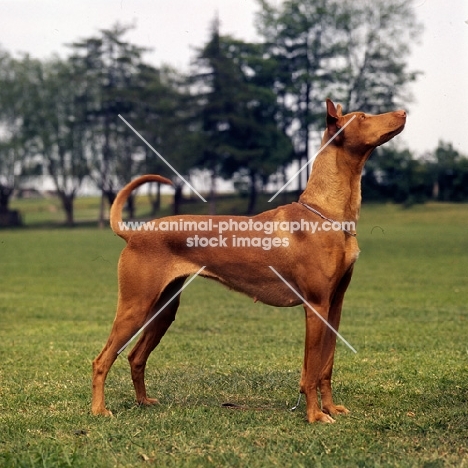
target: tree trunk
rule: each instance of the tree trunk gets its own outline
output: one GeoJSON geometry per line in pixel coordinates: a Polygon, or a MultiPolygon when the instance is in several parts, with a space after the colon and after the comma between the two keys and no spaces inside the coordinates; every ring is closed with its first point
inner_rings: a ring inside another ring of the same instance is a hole
{"type": "Polygon", "coordinates": [[[253,170],[250,174],[250,182],[249,201],[247,211],[247,215],[252,215],[254,212],[255,207],[257,199],[256,174],[253,170]]]}
{"type": "Polygon", "coordinates": [[[73,192],[73,194],[67,194],[63,192],[59,192],[59,196],[62,204],[63,210],[64,208],[66,218],[65,220],[65,224],[70,227],[74,226],[74,200],[75,196],[73,192]]]}
{"type": "Polygon", "coordinates": [[[216,213],[216,171],[213,170],[211,176],[211,181],[209,197],[209,211],[210,215],[215,215],[216,213]]]}
{"type": "Polygon", "coordinates": [[[181,185],[176,185],[174,195],[173,210],[173,214],[177,216],[180,212],[180,206],[182,199],[182,194],[183,186],[181,185]]]}
{"type": "Polygon", "coordinates": [[[18,210],[9,210],[8,206],[10,198],[13,193],[13,188],[0,185],[0,226],[9,226],[7,227],[16,226],[21,226],[22,222],[20,214],[18,210]]]}
{"type": "Polygon", "coordinates": [[[130,195],[127,200],[127,206],[126,206],[128,214],[129,219],[133,219],[135,216],[135,197],[134,195],[130,195]]]}
{"type": "MultiPolygon", "coordinates": [[[[281,185],[282,186],[287,183],[286,165],[283,165],[281,169],[281,170],[283,181],[281,185]]],[[[282,190],[281,194],[282,194],[283,203],[286,204],[287,200],[287,194],[286,190],[282,190]]]]}
{"type": "Polygon", "coordinates": [[[433,184],[432,189],[432,198],[437,201],[439,198],[439,183],[437,179],[433,184]]]}
{"type": "Polygon", "coordinates": [[[99,228],[103,228],[105,227],[104,218],[105,204],[106,198],[110,207],[113,203],[116,197],[116,193],[111,189],[105,189],[103,188],[101,192],[100,208],[99,213],[99,223],[98,221],[99,228]]]}
{"type": "MultiPolygon", "coordinates": [[[[309,160],[310,155],[309,154],[310,147],[309,143],[310,131],[310,116],[311,112],[310,107],[310,99],[311,85],[308,81],[306,88],[305,118],[305,138],[304,142],[305,146],[304,154],[305,158],[304,164],[306,164],[309,160]]],[[[309,178],[311,169],[308,164],[305,171],[306,178],[305,185],[306,185],[309,178]]]]}
{"type": "Polygon", "coordinates": [[[0,212],[4,212],[5,213],[9,211],[8,208],[10,198],[13,192],[13,188],[0,185],[0,212]]]}
{"type": "Polygon", "coordinates": [[[103,229],[104,227],[104,216],[105,202],[105,198],[104,193],[105,192],[101,191],[100,204],[99,212],[99,216],[98,225],[100,229],[103,229]]]}
{"type": "Polygon", "coordinates": [[[161,184],[157,182],[156,187],[156,192],[155,196],[152,195],[151,190],[149,190],[148,195],[150,201],[151,207],[151,216],[155,216],[160,209],[161,205],[161,184]]]}
{"type": "Polygon", "coordinates": [[[116,195],[115,191],[111,189],[106,189],[108,190],[104,190],[105,197],[106,197],[110,207],[112,205],[116,197],[116,195]]]}

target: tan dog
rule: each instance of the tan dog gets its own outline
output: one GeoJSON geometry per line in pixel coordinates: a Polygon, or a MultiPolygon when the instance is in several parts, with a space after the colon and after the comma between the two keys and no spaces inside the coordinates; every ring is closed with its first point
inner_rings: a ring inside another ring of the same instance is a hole
{"type": "Polygon", "coordinates": [[[343,406],[333,404],[331,382],[336,340],[336,331],[339,327],[343,298],[350,281],[359,250],[354,232],[347,228],[330,230],[331,222],[357,222],[361,201],[360,183],[363,166],[374,148],[388,141],[403,130],[407,114],[402,110],[374,116],[359,112],[342,115],[341,108],[327,99],[327,127],[322,140],[322,149],[316,159],[306,188],[298,202],[279,207],[253,217],[203,216],[181,216],[164,218],[153,223],[166,222],[165,228],[154,232],[141,230],[128,231],[121,227],[123,205],[132,191],[145,182],[154,181],[170,184],[169,180],[157,175],[146,175],[131,182],[119,193],[111,209],[110,221],[113,231],[128,242],[121,255],[118,268],[119,286],[117,312],[109,338],[101,353],[93,362],[93,389],[92,414],[111,415],[105,406],[104,387],[106,376],[119,351],[146,322],[160,312],[145,329],[128,357],[138,404],[151,405],[158,401],[147,396],[144,380],[146,361],[175,318],[180,297],[178,293],[188,276],[205,266],[201,274],[264,303],[279,307],[292,307],[305,302],[306,327],[304,362],[299,390],[306,395],[308,421],[334,422],[331,416],[349,411],[343,406]],[[206,227],[211,220],[212,224],[232,223],[222,239],[214,227],[209,231],[166,230],[169,222],[206,227]],[[312,232],[284,230],[280,228],[299,221],[324,223],[324,228],[312,232]],[[275,231],[268,235],[255,229],[241,232],[234,229],[235,223],[253,226],[269,226],[275,231]],[[175,299],[161,311],[159,310],[175,295],[175,299]],[[261,243],[268,237],[270,248],[261,243]],[[242,247],[234,243],[242,237],[242,247]],[[318,402],[318,390],[321,395],[321,408],[318,402]],[[205,247],[200,246],[204,237],[205,247]],[[198,234],[199,244],[194,240],[198,234]],[[208,239],[214,239],[210,246],[208,239]]]}

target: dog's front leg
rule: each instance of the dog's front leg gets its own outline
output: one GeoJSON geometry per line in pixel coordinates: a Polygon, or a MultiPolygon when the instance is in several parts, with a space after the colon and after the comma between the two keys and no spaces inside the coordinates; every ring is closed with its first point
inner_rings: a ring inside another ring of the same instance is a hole
{"type": "MultiPolygon", "coordinates": [[[[304,364],[301,379],[300,388],[301,392],[305,394],[307,407],[307,418],[308,422],[313,422],[317,421],[329,423],[333,423],[334,419],[329,415],[323,412],[318,403],[318,398],[317,391],[320,385],[320,380],[322,368],[322,353],[324,340],[326,332],[326,325],[307,304],[305,305],[306,329],[304,364]]],[[[328,314],[328,307],[314,306],[314,309],[326,319],[328,314]]]]}
{"type": "MultiPolygon", "coordinates": [[[[324,345],[322,349],[322,368],[320,382],[320,388],[322,407],[323,411],[330,415],[343,414],[348,414],[349,410],[344,405],[335,405],[333,401],[331,383],[337,335],[331,328],[327,328],[325,335],[324,345]]],[[[333,297],[330,309],[328,321],[334,330],[338,331],[340,322],[342,306],[345,293],[351,280],[353,268],[351,267],[341,280],[333,297]]]]}

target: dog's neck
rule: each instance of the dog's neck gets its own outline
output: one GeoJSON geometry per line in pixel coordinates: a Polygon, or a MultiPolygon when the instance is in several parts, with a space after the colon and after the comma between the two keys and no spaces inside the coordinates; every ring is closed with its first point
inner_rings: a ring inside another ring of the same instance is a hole
{"type": "Polygon", "coordinates": [[[321,150],[314,162],[311,174],[304,192],[300,196],[299,201],[312,206],[321,211],[325,215],[338,221],[358,221],[361,203],[361,181],[362,169],[372,150],[367,151],[362,155],[349,155],[340,147],[332,144],[321,150]]]}

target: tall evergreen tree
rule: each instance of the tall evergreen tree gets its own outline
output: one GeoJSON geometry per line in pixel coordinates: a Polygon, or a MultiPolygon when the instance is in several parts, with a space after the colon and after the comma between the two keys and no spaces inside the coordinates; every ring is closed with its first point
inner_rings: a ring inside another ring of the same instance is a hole
{"type": "Polygon", "coordinates": [[[226,177],[230,177],[234,174],[240,176],[244,175],[248,182],[249,190],[249,202],[247,210],[249,214],[254,212],[258,189],[265,184],[278,167],[286,163],[291,158],[292,146],[290,138],[282,131],[277,120],[278,114],[278,105],[273,88],[275,63],[273,59],[263,58],[263,45],[257,44],[251,44],[225,37],[223,41],[226,56],[235,66],[242,78],[236,97],[237,103],[235,113],[230,121],[230,130],[228,134],[229,151],[223,163],[222,172],[226,177]]]}
{"type": "Polygon", "coordinates": [[[236,102],[236,93],[239,89],[242,81],[240,75],[234,65],[225,55],[222,51],[218,17],[213,22],[209,41],[199,53],[196,62],[197,69],[191,80],[196,89],[197,100],[200,111],[201,133],[201,146],[203,150],[200,161],[200,166],[209,171],[211,183],[209,193],[210,213],[215,214],[216,179],[220,176],[223,161],[227,155],[225,150],[228,145],[228,132],[230,128],[230,122],[235,114],[236,102]]]}
{"type": "Polygon", "coordinates": [[[198,59],[199,72],[194,79],[200,90],[199,95],[201,112],[203,152],[202,165],[210,170],[211,176],[211,200],[213,213],[214,187],[216,177],[221,176],[229,179],[235,174],[247,177],[250,195],[248,211],[252,213],[255,205],[259,182],[267,179],[276,168],[290,156],[291,149],[289,138],[280,130],[276,120],[278,111],[276,97],[273,90],[272,60],[263,58],[263,46],[256,44],[249,44],[219,34],[219,24],[215,21],[209,42],[201,52],[198,59]]]}
{"type": "MultiPolygon", "coordinates": [[[[141,86],[137,91],[134,100],[137,104],[134,118],[135,126],[148,142],[186,179],[190,178],[190,174],[197,162],[200,151],[197,147],[198,142],[197,135],[200,130],[196,107],[193,98],[190,94],[186,76],[170,67],[164,66],[158,70],[157,74],[142,75],[141,86]]],[[[174,214],[179,214],[182,197],[182,191],[185,184],[175,172],[170,168],[150,149],[139,140],[140,153],[144,155],[141,168],[143,172],[158,173],[172,180],[175,188],[173,207],[174,214]]],[[[160,203],[159,184],[155,196],[150,196],[154,214],[158,208],[160,203]]]]}

